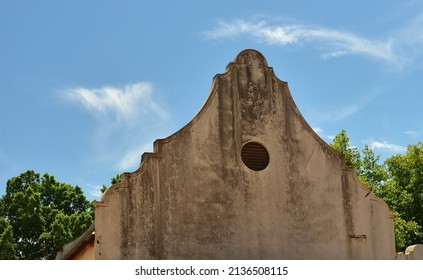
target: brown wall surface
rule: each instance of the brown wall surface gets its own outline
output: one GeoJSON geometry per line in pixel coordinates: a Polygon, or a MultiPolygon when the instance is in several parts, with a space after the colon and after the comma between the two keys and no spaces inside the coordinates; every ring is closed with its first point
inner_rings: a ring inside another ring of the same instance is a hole
{"type": "Polygon", "coordinates": [[[139,169],[132,173],[124,173],[122,182],[111,187],[96,208],[96,259],[395,259],[393,221],[386,203],[377,197],[365,186],[360,183],[353,168],[346,166],[343,156],[331,148],[313,131],[300,114],[290,94],[287,83],[279,80],[260,53],[253,50],[245,50],[236,57],[235,61],[229,64],[225,73],[215,76],[207,102],[191,122],[174,134],[154,142],[154,153],[145,153],[139,169]],[[251,170],[242,162],[241,153],[243,145],[251,141],[259,143],[267,149],[269,156],[269,165],[262,171],[251,170]]]}

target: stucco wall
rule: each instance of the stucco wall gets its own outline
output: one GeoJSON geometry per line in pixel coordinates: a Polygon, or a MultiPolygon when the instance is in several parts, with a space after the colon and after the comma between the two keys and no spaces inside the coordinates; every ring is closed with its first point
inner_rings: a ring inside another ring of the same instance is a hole
{"type": "Polygon", "coordinates": [[[397,256],[397,260],[423,260],[423,244],[418,244],[407,247],[407,248],[404,253],[398,253],[397,256]]]}
{"type": "Polygon", "coordinates": [[[386,204],[358,181],[353,169],[346,166],[343,156],[330,148],[309,126],[302,117],[293,101],[287,84],[276,77],[263,56],[255,50],[245,50],[238,55],[233,63],[229,64],[224,74],[216,75],[207,101],[194,119],[179,131],[165,139],[156,140],[153,153],[144,154],[142,164],[136,172],[123,174],[123,182],[109,188],[96,208],[96,259],[395,259],[395,253],[392,217],[386,204]],[[267,149],[270,158],[268,167],[261,171],[252,171],[241,160],[241,150],[244,144],[251,141],[259,142],[267,149]]]}

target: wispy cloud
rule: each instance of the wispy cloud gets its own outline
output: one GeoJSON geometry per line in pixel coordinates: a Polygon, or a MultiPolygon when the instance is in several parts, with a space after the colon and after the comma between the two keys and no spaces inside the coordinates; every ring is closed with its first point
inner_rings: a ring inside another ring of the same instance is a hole
{"type": "Polygon", "coordinates": [[[353,116],[364,108],[370,103],[370,97],[366,97],[359,100],[353,101],[356,103],[350,104],[342,105],[338,108],[331,109],[323,108],[325,109],[318,108],[320,109],[312,109],[317,111],[319,113],[314,113],[315,119],[320,123],[324,122],[331,123],[335,123],[349,118],[353,116]]]}
{"type": "Polygon", "coordinates": [[[342,120],[351,116],[355,114],[359,111],[364,107],[365,107],[366,103],[362,102],[355,104],[351,104],[344,107],[340,109],[337,109],[336,112],[331,112],[333,113],[330,119],[334,122],[342,120]]]}
{"type": "MultiPolygon", "coordinates": [[[[153,85],[147,81],[133,84],[128,84],[120,87],[114,86],[105,86],[97,88],[76,87],[63,90],[62,94],[70,104],[79,106],[96,118],[97,122],[91,123],[90,134],[85,137],[92,137],[87,140],[91,145],[84,159],[92,166],[105,170],[112,175],[124,171],[134,171],[138,166],[142,152],[151,151],[155,139],[168,134],[173,131],[173,122],[164,102],[159,102],[155,94],[153,85]]],[[[90,195],[94,197],[101,197],[101,183],[86,184],[90,195]]],[[[80,116],[83,123],[85,116],[80,116]]]]}
{"type": "Polygon", "coordinates": [[[410,19],[404,27],[399,30],[398,38],[399,36],[402,41],[403,41],[405,45],[422,45],[423,43],[423,31],[422,27],[423,23],[423,13],[421,13],[416,16],[411,18],[410,19]]]}
{"type": "Polygon", "coordinates": [[[406,148],[402,146],[386,142],[387,141],[382,141],[372,140],[369,145],[371,149],[387,151],[387,152],[402,153],[406,151],[406,148]]]}
{"type": "Polygon", "coordinates": [[[205,32],[205,36],[210,39],[220,39],[235,38],[244,35],[252,37],[263,41],[269,44],[282,46],[291,45],[303,45],[307,43],[318,43],[318,48],[324,50],[322,58],[327,59],[351,54],[372,57],[386,62],[395,64],[399,63],[400,59],[399,55],[393,50],[393,39],[379,40],[368,39],[352,33],[326,28],[313,27],[297,24],[281,25],[269,25],[266,21],[254,22],[250,22],[241,20],[228,21],[220,21],[216,29],[205,32]]]}
{"type": "Polygon", "coordinates": [[[322,129],[318,127],[313,127],[312,129],[318,134],[319,134],[323,133],[323,129],[322,129]]]}
{"type": "Polygon", "coordinates": [[[409,130],[408,130],[403,133],[411,137],[416,137],[421,135],[421,132],[417,131],[409,130]]]}
{"type": "Polygon", "coordinates": [[[100,199],[102,197],[102,193],[101,190],[102,186],[98,185],[95,185],[87,184],[88,190],[88,194],[92,197],[96,199],[100,199]]]}
{"type": "Polygon", "coordinates": [[[153,114],[161,118],[167,118],[168,116],[167,112],[158,104],[152,99],[152,84],[147,82],[141,82],[134,84],[129,84],[122,87],[117,87],[107,86],[100,88],[92,88],[92,89],[81,87],[67,89],[63,91],[64,96],[68,99],[78,103],[90,112],[95,114],[100,117],[111,114],[119,121],[131,121],[137,118],[141,114],[153,114]]]}
{"type": "Polygon", "coordinates": [[[140,163],[141,159],[141,155],[145,152],[152,151],[153,145],[154,140],[150,140],[146,144],[142,144],[131,149],[125,152],[118,162],[116,166],[119,170],[124,171],[135,169],[140,163]]]}

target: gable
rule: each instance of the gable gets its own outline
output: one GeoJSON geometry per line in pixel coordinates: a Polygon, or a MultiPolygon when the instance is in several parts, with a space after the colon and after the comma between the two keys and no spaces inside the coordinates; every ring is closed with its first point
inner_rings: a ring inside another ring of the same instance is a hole
{"type": "Polygon", "coordinates": [[[243,50],[227,68],[225,73],[216,75],[206,102],[191,122],[169,137],[154,141],[154,153],[145,153],[139,169],[134,172],[124,173],[122,182],[115,185],[105,193],[102,202],[96,206],[96,231],[101,238],[96,250],[96,258],[115,259],[323,259],[394,258],[393,223],[388,207],[358,180],[353,168],[347,167],[343,155],[335,151],[314,132],[301,115],[292,98],[287,83],[278,79],[262,54],[254,50],[243,50]]]}

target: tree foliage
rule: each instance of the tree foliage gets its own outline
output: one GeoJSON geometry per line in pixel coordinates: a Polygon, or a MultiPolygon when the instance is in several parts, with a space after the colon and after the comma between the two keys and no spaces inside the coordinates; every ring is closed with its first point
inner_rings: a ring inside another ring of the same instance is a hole
{"type": "Polygon", "coordinates": [[[398,234],[397,242],[403,243],[407,246],[412,244],[423,243],[423,145],[420,141],[417,145],[409,145],[405,154],[400,154],[393,156],[385,161],[387,176],[388,180],[379,188],[376,190],[376,194],[383,198],[387,202],[390,207],[396,214],[396,223],[398,234]]]}
{"type": "Polygon", "coordinates": [[[6,194],[0,200],[0,225],[0,237],[0,251],[7,250],[9,252],[14,251],[15,255],[8,253],[0,257],[7,259],[16,257],[20,259],[53,259],[62,246],[81,235],[91,224],[93,220],[93,213],[91,204],[84,195],[80,187],[57,182],[54,177],[46,173],[42,176],[34,171],[29,170],[7,181],[6,194]]]}
{"type": "Polygon", "coordinates": [[[111,183],[112,185],[117,183],[121,182],[121,176],[122,176],[121,174],[117,174],[115,177],[111,178],[111,183]]]}
{"type": "Polygon", "coordinates": [[[385,200],[394,214],[395,238],[397,251],[404,251],[407,246],[419,243],[423,243],[423,146],[422,141],[415,145],[409,145],[406,153],[395,155],[385,160],[383,164],[379,164],[380,156],[375,155],[373,150],[367,145],[363,148],[361,156],[356,148],[351,148],[346,132],[343,129],[338,135],[334,137],[332,147],[340,152],[344,153],[347,164],[354,166],[361,181],[373,189],[374,193],[385,200]]]}
{"type": "Polygon", "coordinates": [[[0,260],[7,260],[5,259],[15,260],[17,259],[16,250],[16,245],[13,236],[13,230],[10,224],[4,217],[0,217],[0,260]]]}
{"type": "Polygon", "coordinates": [[[344,154],[347,165],[356,166],[358,166],[360,162],[360,155],[358,149],[355,147],[351,147],[350,145],[350,141],[344,129],[342,129],[340,133],[335,136],[331,145],[334,149],[344,154]]]}
{"type": "MultiPolygon", "coordinates": [[[[117,183],[121,182],[121,176],[122,176],[121,174],[117,174],[115,177],[111,178],[111,185],[117,184],[117,183]]],[[[103,184],[100,190],[102,194],[106,192],[108,189],[108,187],[104,184],[103,184]]]]}
{"type": "Polygon", "coordinates": [[[366,144],[362,151],[362,155],[360,156],[360,160],[358,165],[356,165],[358,175],[361,181],[373,189],[376,189],[383,186],[387,178],[387,174],[384,166],[379,163],[380,159],[380,156],[374,154],[374,151],[366,144]]]}

